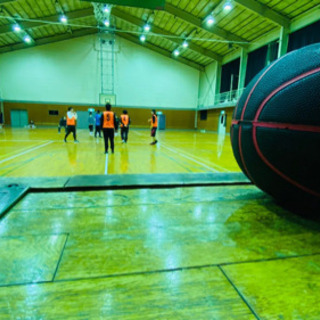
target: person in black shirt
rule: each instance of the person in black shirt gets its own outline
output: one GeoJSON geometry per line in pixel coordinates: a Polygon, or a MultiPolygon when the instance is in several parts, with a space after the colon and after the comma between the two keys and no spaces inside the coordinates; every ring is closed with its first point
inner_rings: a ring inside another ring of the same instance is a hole
{"type": "Polygon", "coordinates": [[[61,127],[64,127],[66,132],[66,118],[65,116],[61,118],[59,122],[58,129],[58,133],[62,132],[61,131],[61,127]]]}

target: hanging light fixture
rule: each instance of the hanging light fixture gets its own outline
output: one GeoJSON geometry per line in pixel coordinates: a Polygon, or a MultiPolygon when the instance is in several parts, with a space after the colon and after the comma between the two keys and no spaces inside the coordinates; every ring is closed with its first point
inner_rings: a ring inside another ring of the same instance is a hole
{"type": "Polygon", "coordinates": [[[151,28],[149,24],[148,23],[143,26],[145,27],[143,27],[145,32],[149,32],[151,28]]]}
{"type": "Polygon", "coordinates": [[[176,57],[180,55],[180,51],[177,49],[176,48],[173,52],[174,56],[176,56],[176,57]]]}
{"type": "Polygon", "coordinates": [[[187,41],[185,40],[182,45],[184,47],[182,48],[187,48],[189,45],[187,41]]]}
{"type": "Polygon", "coordinates": [[[32,40],[30,36],[29,35],[25,35],[23,39],[24,41],[25,42],[29,44],[33,41],[32,40]]]}
{"type": "Polygon", "coordinates": [[[215,20],[213,16],[211,15],[209,15],[206,19],[206,24],[210,26],[214,24],[215,22],[215,20]]]}
{"type": "Polygon", "coordinates": [[[146,41],[146,37],[143,33],[141,36],[140,34],[140,40],[141,42],[145,42],[146,41]]]}
{"type": "Polygon", "coordinates": [[[61,15],[60,18],[60,22],[64,24],[66,24],[68,21],[67,17],[65,15],[61,15]]]}
{"type": "Polygon", "coordinates": [[[223,8],[225,11],[229,11],[233,8],[232,5],[231,1],[227,1],[227,3],[226,1],[223,7],[223,8]]]}
{"type": "Polygon", "coordinates": [[[20,26],[18,24],[14,24],[16,25],[13,25],[13,30],[16,32],[20,32],[22,30],[20,26]]]}

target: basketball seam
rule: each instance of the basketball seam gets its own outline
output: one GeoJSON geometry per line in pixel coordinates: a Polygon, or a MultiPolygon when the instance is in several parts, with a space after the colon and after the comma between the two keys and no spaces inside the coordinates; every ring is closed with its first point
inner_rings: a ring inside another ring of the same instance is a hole
{"type": "MultiPolygon", "coordinates": [[[[253,126],[265,128],[276,129],[284,129],[290,131],[300,131],[305,132],[320,133],[320,126],[309,125],[299,124],[294,124],[275,122],[271,122],[251,121],[247,121],[244,123],[252,124],[253,126]]],[[[240,125],[239,121],[236,121],[231,124],[233,125],[240,125]]],[[[232,125],[231,130],[233,127],[232,125]]]]}
{"type": "Polygon", "coordinates": [[[257,110],[253,120],[257,121],[260,114],[267,103],[272,98],[278,93],[282,90],[286,88],[292,84],[297,82],[307,77],[315,74],[319,72],[320,72],[320,67],[319,66],[318,68],[311,70],[296,77],[288,81],[280,86],[276,89],[271,92],[262,102],[257,110]]]}
{"type": "MultiPolygon", "coordinates": [[[[241,120],[243,120],[244,114],[249,101],[255,89],[259,83],[266,73],[272,69],[279,61],[281,61],[284,56],[277,60],[268,67],[258,79],[252,88],[249,93],[242,111],[240,117],[241,120]]],[[[242,164],[245,170],[248,177],[254,182],[254,180],[249,172],[245,163],[244,158],[242,151],[241,142],[241,125],[239,128],[239,140],[238,138],[239,144],[239,148],[240,158],[242,162],[242,164]]]]}
{"type": "Polygon", "coordinates": [[[320,193],[319,193],[308,188],[299,183],[286,175],[281,171],[272,165],[269,161],[264,155],[259,147],[256,134],[256,127],[253,127],[252,134],[253,132],[253,141],[255,149],[257,153],[263,162],[274,172],[292,184],[301,189],[309,193],[318,197],[320,197],[320,193]]]}
{"type": "Polygon", "coordinates": [[[320,197],[320,193],[314,191],[306,187],[289,177],[274,166],[268,160],[264,155],[259,147],[256,134],[256,130],[257,126],[254,125],[268,101],[270,100],[278,93],[283,89],[288,87],[290,85],[317,73],[320,72],[320,67],[315,69],[314,69],[296,77],[278,87],[278,88],[272,91],[263,101],[260,105],[254,117],[253,123],[252,134],[253,139],[254,147],[257,153],[261,159],[270,169],[281,177],[286,180],[293,185],[315,196],[320,197]]]}

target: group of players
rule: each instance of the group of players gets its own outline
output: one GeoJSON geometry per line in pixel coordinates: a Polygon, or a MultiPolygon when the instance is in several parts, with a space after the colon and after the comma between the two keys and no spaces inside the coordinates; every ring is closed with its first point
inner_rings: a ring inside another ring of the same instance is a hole
{"type": "MultiPolygon", "coordinates": [[[[116,115],[111,109],[111,104],[107,103],[105,106],[106,110],[102,114],[98,110],[94,119],[92,113],[89,114],[88,122],[90,135],[93,135],[93,128],[95,124],[95,130],[94,135],[96,138],[98,134],[101,138],[101,130],[103,133],[105,149],[105,154],[108,154],[109,146],[109,140],[110,144],[111,152],[114,153],[114,138],[115,134],[118,130],[120,124],[122,143],[127,143],[128,140],[129,128],[131,121],[127,111],[125,109],[118,120],[116,115]]],[[[76,136],[76,129],[77,115],[73,108],[69,106],[66,116],[60,120],[58,131],[60,132],[62,126],[66,126],[66,133],[64,138],[64,142],[67,142],[67,138],[72,132],[75,144],[79,142],[76,136]]],[[[154,145],[158,142],[156,139],[156,133],[158,125],[158,119],[155,110],[152,110],[152,117],[148,120],[151,125],[151,136],[153,140],[150,144],[154,145]]]]}

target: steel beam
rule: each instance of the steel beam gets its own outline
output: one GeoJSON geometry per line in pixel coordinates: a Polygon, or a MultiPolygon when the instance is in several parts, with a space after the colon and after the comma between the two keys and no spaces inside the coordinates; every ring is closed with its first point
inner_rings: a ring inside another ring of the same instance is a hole
{"type": "MultiPolygon", "coordinates": [[[[20,21],[16,19],[19,24],[22,28],[27,29],[42,26],[48,24],[47,22],[59,22],[59,19],[60,15],[53,15],[51,16],[43,17],[37,21],[20,21]],[[39,21],[43,19],[45,20],[43,21],[39,21]]],[[[90,9],[87,9],[72,11],[66,13],[67,15],[69,20],[78,19],[76,18],[81,18],[94,15],[93,8],[88,8],[90,9]]],[[[8,24],[6,25],[0,26],[0,33],[12,32],[12,24],[8,24]]]]}
{"type": "Polygon", "coordinates": [[[137,37],[129,34],[123,33],[118,33],[117,36],[118,36],[136,44],[137,44],[145,48],[147,48],[160,54],[164,56],[172,59],[182,63],[196,69],[200,71],[204,71],[204,66],[198,64],[192,61],[182,57],[178,57],[174,58],[173,59],[172,52],[169,51],[154,45],[150,43],[146,42],[142,44],[137,37]]]}
{"type": "Polygon", "coordinates": [[[258,2],[259,1],[251,0],[233,0],[237,3],[255,13],[273,22],[274,23],[286,28],[289,28],[290,24],[290,20],[286,17],[271,9],[265,5],[258,2]]]}
{"type": "Polygon", "coordinates": [[[86,30],[74,31],[71,35],[70,33],[66,33],[49,37],[42,38],[35,40],[33,45],[29,45],[24,43],[19,43],[7,46],[1,47],[0,48],[0,53],[3,53],[22,49],[26,49],[31,48],[35,46],[43,45],[51,43],[65,40],[69,40],[75,38],[93,34],[97,33],[97,29],[84,29],[86,30]]]}
{"type": "MultiPolygon", "coordinates": [[[[116,8],[112,8],[112,15],[125,21],[137,26],[142,27],[145,23],[143,20],[123,12],[116,8]]],[[[216,54],[211,51],[194,44],[190,43],[189,44],[188,48],[195,52],[199,53],[202,55],[210,58],[217,61],[222,61],[222,57],[220,55],[216,54]]],[[[159,34],[170,36],[175,36],[176,38],[176,35],[172,33],[153,25],[152,27],[152,31],[159,34]]],[[[170,37],[166,38],[166,39],[177,44],[177,45],[181,45],[183,41],[183,39],[172,38],[170,37]]]]}
{"type": "MultiPolygon", "coordinates": [[[[227,31],[222,29],[217,26],[207,26],[205,22],[202,20],[187,12],[168,3],[166,3],[165,7],[165,11],[175,16],[184,21],[197,27],[205,30],[210,33],[214,34],[219,37],[228,41],[233,42],[246,42],[246,40],[227,31]]],[[[244,44],[236,44],[241,47],[245,47],[248,45],[244,44]]]]}

